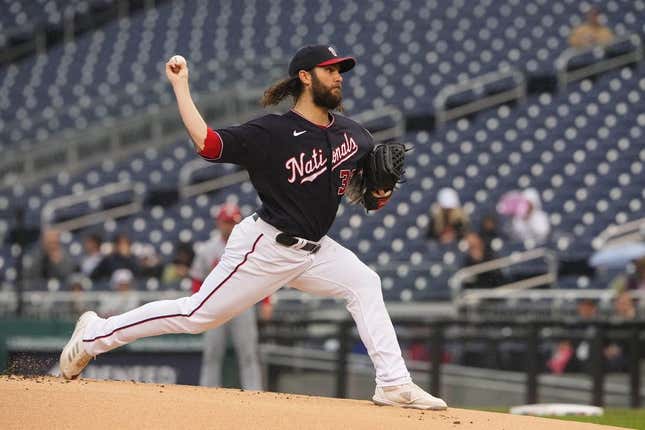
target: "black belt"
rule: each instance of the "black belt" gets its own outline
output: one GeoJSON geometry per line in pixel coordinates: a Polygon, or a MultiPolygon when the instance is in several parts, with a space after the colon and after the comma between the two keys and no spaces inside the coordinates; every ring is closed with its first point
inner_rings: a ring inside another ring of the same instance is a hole
{"type": "Polygon", "coordinates": [[[291,247],[302,250],[314,253],[320,249],[320,245],[316,243],[310,242],[304,239],[302,239],[289,235],[285,233],[280,233],[275,238],[276,242],[282,245],[287,247],[291,247]]]}
{"type": "MultiPolygon", "coordinates": [[[[320,244],[308,241],[304,239],[289,235],[281,232],[275,238],[276,242],[286,247],[291,247],[297,249],[303,250],[308,252],[315,253],[321,248],[320,244]]],[[[256,222],[260,217],[256,214],[253,214],[253,218],[256,222]]]]}

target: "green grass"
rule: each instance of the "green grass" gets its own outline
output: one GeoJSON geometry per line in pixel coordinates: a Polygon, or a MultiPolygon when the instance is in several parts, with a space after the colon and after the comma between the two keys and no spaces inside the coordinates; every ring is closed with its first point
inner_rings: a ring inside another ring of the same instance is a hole
{"type": "Polygon", "coordinates": [[[584,422],[630,428],[641,430],[645,430],[645,409],[605,409],[605,413],[601,416],[593,416],[589,417],[583,416],[575,416],[553,417],[559,419],[584,422]]]}
{"type": "MultiPolygon", "coordinates": [[[[640,430],[645,430],[645,409],[630,409],[606,408],[604,414],[601,416],[560,416],[546,417],[557,419],[592,423],[597,424],[628,428],[640,430]]],[[[508,412],[508,409],[496,408],[486,408],[485,410],[500,412],[508,412]]]]}

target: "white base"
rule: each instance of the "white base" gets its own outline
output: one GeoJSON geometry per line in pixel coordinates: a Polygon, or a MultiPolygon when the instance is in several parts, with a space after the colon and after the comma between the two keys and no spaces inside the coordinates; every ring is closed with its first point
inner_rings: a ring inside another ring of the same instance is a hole
{"type": "Polygon", "coordinates": [[[523,415],[546,416],[559,416],[572,415],[595,416],[601,416],[604,412],[603,408],[587,405],[556,403],[552,403],[550,404],[538,404],[515,406],[510,409],[511,414],[523,415]]]}

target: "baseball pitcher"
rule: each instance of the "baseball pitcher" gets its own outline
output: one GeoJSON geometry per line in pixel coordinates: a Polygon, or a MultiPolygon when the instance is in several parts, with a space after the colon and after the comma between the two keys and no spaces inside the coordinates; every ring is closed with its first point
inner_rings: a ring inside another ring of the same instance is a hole
{"type": "Polygon", "coordinates": [[[91,311],[82,315],[60,358],[61,373],[68,379],[76,378],[93,357],[144,337],[173,333],[198,333],[219,326],[285,285],[316,295],[343,298],[376,370],[374,403],[423,409],[446,409],[446,403],[426,392],[413,383],[402,356],[395,332],[383,300],[379,276],[352,253],[327,235],[342,197],[349,190],[351,201],[362,203],[367,210],[377,210],[387,203],[402,172],[405,150],[402,145],[375,145],[369,132],[356,122],[332,112],[341,106],[343,75],[356,64],[355,58],[339,56],[332,47],[317,45],[301,48],[290,61],[287,77],[266,90],[262,103],[273,106],[287,97],[293,98],[294,106],[282,115],[269,114],[237,126],[213,129],[208,127],[193,102],[189,88],[189,70],[183,57],[175,56],[166,64],[166,73],[175,93],[181,117],[199,155],[213,163],[235,163],[246,168],[262,202],[256,213],[246,218],[233,229],[220,262],[206,278],[199,292],[184,298],[149,303],[126,313],[103,320],[91,311]]]}

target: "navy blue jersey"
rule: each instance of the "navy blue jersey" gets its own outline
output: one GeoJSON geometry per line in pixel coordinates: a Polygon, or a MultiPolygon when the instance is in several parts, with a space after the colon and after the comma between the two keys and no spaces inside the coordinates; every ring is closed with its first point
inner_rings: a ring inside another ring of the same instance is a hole
{"type": "Polygon", "coordinates": [[[216,130],[223,143],[221,156],[215,162],[238,164],[246,168],[262,202],[262,206],[257,213],[262,219],[285,233],[314,241],[320,240],[328,231],[334,221],[339,203],[352,176],[357,170],[362,159],[373,147],[372,137],[361,125],[345,117],[330,114],[330,124],[325,127],[314,124],[294,111],[289,111],[281,115],[269,114],[240,125],[216,130]]]}

